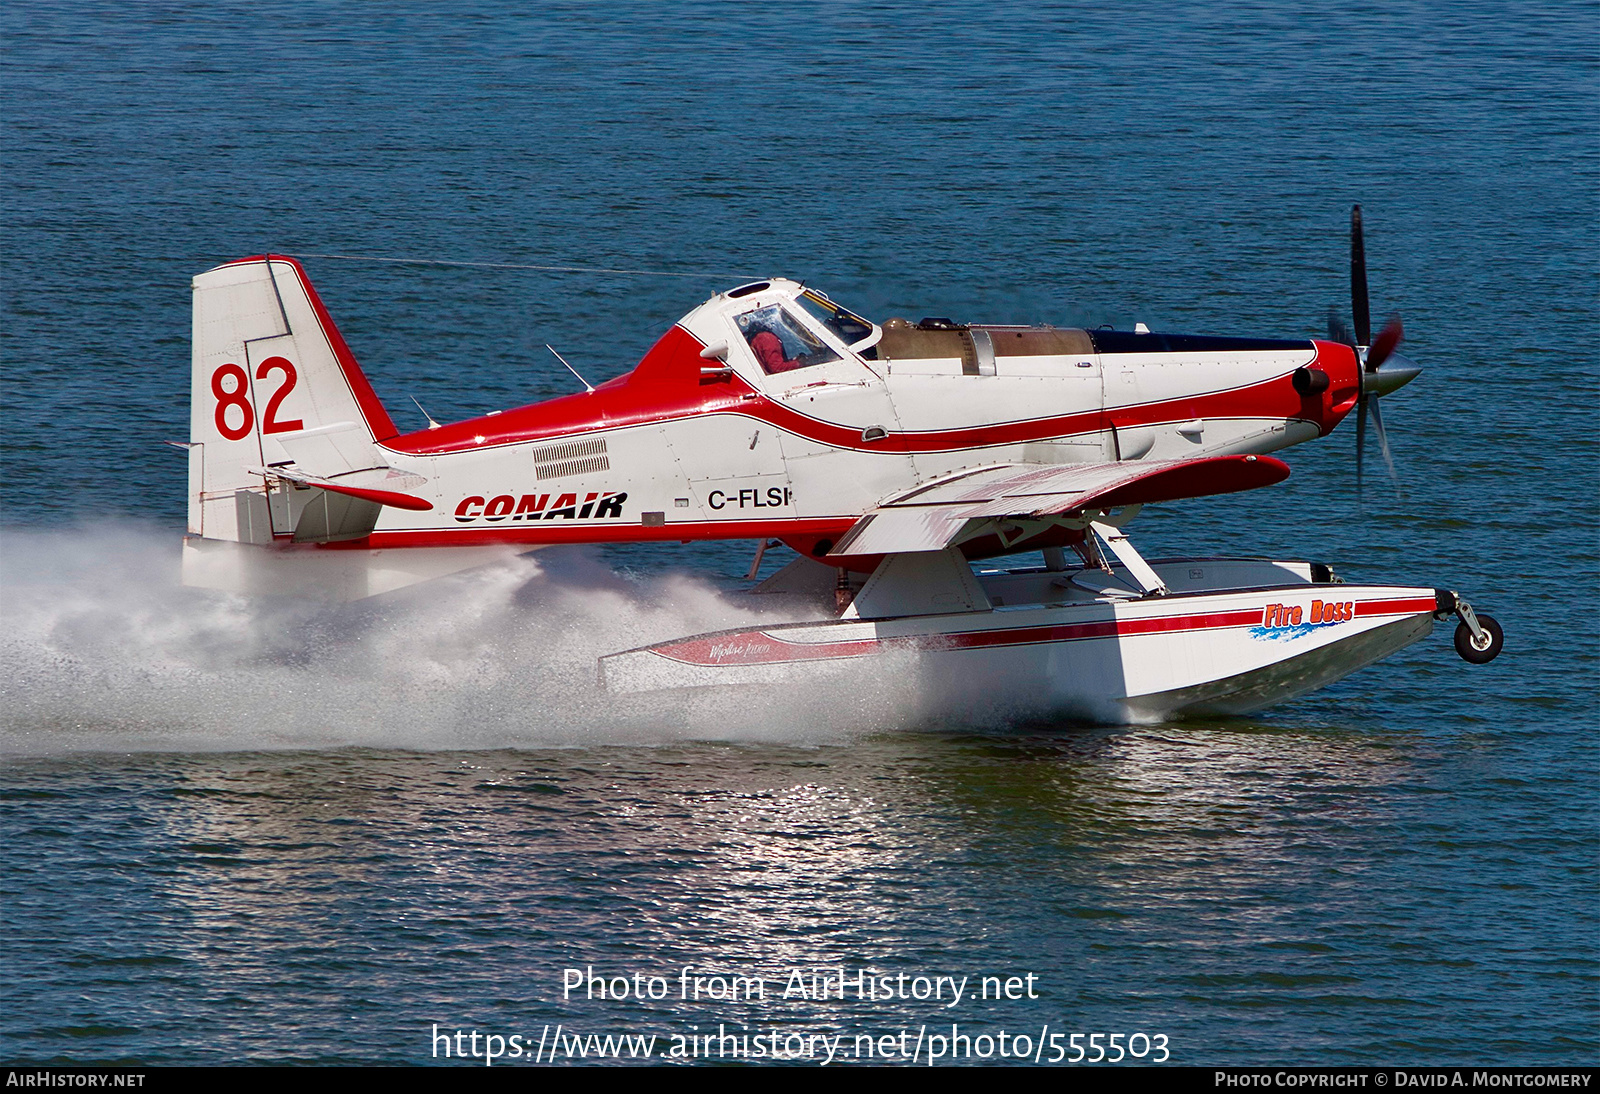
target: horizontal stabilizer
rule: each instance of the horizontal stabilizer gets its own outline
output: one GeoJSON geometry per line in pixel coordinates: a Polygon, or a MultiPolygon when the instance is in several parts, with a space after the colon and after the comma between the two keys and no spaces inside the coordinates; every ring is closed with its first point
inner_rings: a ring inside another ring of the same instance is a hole
{"type": "MultiPolygon", "coordinates": [[[[384,467],[384,461],[365,427],[348,421],[320,427],[279,434],[274,440],[301,471],[326,478],[351,472],[384,467]]],[[[269,463],[280,462],[269,455],[269,463]]]]}
{"type": "Polygon", "coordinates": [[[862,516],[826,557],[830,560],[905,552],[939,551],[957,542],[976,524],[1007,520],[1035,520],[1148,503],[1234,492],[1274,484],[1289,476],[1289,466],[1269,456],[1231,455],[1196,459],[1059,465],[1007,464],[967,470],[929,482],[885,500],[862,516]]]}
{"type": "Polygon", "coordinates": [[[345,473],[333,478],[312,475],[290,465],[262,469],[261,473],[305,485],[396,508],[415,511],[431,511],[433,503],[402,491],[426,484],[422,476],[383,467],[345,473]]]}

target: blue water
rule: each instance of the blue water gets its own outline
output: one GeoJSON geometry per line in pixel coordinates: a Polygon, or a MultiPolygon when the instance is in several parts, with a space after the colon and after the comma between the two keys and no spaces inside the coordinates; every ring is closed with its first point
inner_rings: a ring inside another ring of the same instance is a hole
{"type": "Polygon", "coordinates": [[[0,1057],[29,1062],[428,1061],[433,1026],[534,1037],[557,1023],[587,1033],[700,1034],[715,1026],[854,1036],[961,1023],[964,1032],[1165,1033],[1176,1063],[1591,1063],[1600,1053],[1596,624],[1597,14],[1594,5],[1183,5],[1132,15],[1123,6],[554,4],[393,13],[355,4],[70,5],[22,0],[0,9],[1,607],[0,1057]],[[1401,312],[1422,378],[1384,402],[1403,491],[1372,461],[1358,502],[1351,427],[1287,453],[1295,476],[1267,493],[1160,506],[1138,520],[1142,549],[1319,557],[1351,577],[1455,587],[1505,624],[1507,653],[1481,669],[1456,658],[1447,631],[1333,687],[1250,720],[1093,728],[943,718],[885,679],[846,695],[604,707],[592,693],[593,654],[726,623],[749,544],[567,551],[351,609],[246,602],[176,587],[184,460],[158,442],[187,436],[188,278],[218,261],[268,251],[663,271],[654,277],[307,259],[305,265],[397,422],[420,427],[408,395],[443,421],[573,390],[546,341],[593,379],[622,372],[681,313],[740,278],[801,276],[863,313],[1306,336],[1348,304],[1346,223],[1351,203],[1364,205],[1375,317],[1401,312]],[[778,999],[789,969],[841,965],[899,975],[1036,976],[1037,999],[937,1002],[778,999]],[[672,976],[673,996],[641,1003],[562,998],[562,970],[590,965],[609,975],[672,976]],[[679,1001],[682,965],[766,978],[765,1001],[679,1001]]]}

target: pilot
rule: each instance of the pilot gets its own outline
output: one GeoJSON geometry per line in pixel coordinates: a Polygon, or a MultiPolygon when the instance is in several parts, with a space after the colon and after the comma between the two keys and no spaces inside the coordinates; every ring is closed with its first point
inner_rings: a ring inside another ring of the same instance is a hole
{"type": "Polygon", "coordinates": [[[802,367],[804,360],[797,358],[786,358],[781,339],[768,329],[762,329],[749,335],[749,343],[762,367],[769,374],[775,374],[802,367]]]}

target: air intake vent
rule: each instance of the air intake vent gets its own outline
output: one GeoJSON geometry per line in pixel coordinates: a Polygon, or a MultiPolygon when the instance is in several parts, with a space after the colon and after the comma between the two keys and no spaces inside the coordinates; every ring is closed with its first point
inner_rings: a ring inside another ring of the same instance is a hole
{"type": "Polygon", "coordinates": [[[608,471],[610,467],[606,441],[602,438],[547,446],[534,451],[533,458],[537,480],[568,477],[608,471]]]}

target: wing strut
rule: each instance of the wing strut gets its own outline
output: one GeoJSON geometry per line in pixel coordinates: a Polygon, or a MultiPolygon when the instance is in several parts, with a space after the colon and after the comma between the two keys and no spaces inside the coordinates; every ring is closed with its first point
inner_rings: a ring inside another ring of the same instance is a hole
{"type": "Polygon", "coordinates": [[[1169,589],[1156,573],[1134,548],[1122,530],[1102,520],[1090,520],[1090,527],[1115,555],[1139,585],[1145,595],[1168,595],[1169,589]]]}

